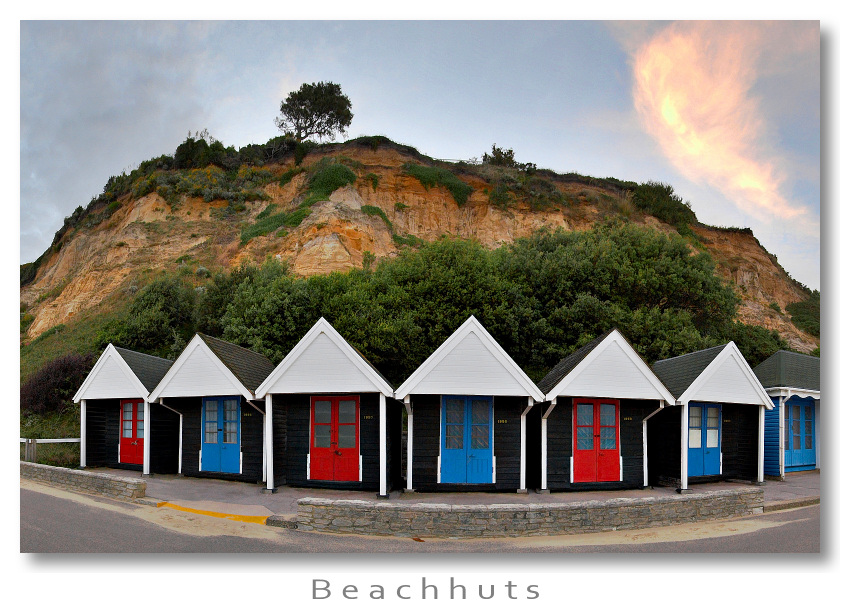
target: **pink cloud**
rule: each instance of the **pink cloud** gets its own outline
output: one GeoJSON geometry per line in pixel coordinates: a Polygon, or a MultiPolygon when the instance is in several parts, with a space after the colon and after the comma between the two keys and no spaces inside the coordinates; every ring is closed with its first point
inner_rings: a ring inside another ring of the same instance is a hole
{"type": "Polygon", "coordinates": [[[820,29],[802,27],[787,29],[786,24],[770,24],[755,22],[677,22],[650,37],[633,52],[634,90],[635,106],[646,130],[655,138],[665,155],[687,178],[715,186],[744,211],[762,219],[772,216],[783,219],[803,217],[807,210],[782,195],[782,186],[787,178],[787,165],[776,151],[768,146],[770,131],[751,89],[761,74],[775,69],[771,62],[786,62],[788,53],[802,53],[813,44],[809,38],[814,37],[818,54],[820,29]]]}

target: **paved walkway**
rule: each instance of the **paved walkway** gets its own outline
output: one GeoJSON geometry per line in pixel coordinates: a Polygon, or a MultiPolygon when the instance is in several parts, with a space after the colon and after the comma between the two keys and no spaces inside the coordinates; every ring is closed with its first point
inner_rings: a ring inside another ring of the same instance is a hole
{"type": "MultiPolygon", "coordinates": [[[[207,478],[193,478],[176,475],[154,475],[144,477],[147,483],[147,497],[185,509],[241,517],[259,517],[278,516],[292,520],[296,517],[298,499],[307,497],[337,499],[376,500],[375,492],[366,492],[280,486],[274,495],[263,490],[260,485],[207,478]]],[[[410,502],[457,504],[529,504],[653,497],[682,497],[673,488],[655,487],[651,489],[550,493],[540,494],[533,491],[526,494],[504,493],[406,493],[399,491],[392,491],[385,503],[410,502]]],[[[759,486],[764,491],[765,511],[817,502],[820,495],[820,471],[788,473],[784,481],[768,481],[759,486]]],[[[691,492],[715,491],[747,486],[747,482],[719,482],[691,486],[691,492]]],[[[141,477],[138,472],[125,470],[100,468],[91,470],[129,477],[141,477]]]]}

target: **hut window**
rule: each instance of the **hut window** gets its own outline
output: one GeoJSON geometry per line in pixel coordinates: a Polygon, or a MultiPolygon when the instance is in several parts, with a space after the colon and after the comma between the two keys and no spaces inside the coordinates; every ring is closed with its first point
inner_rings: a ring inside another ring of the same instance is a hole
{"type": "Polygon", "coordinates": [[[207,400],[205,404],[205,422],[204,443],[217,443],[218,418],[217,415],[217,400],[207,400]]]}
{"type": "Polygon", "coordinates": [[[706,446],[710,448],[714,448],[719,446],[719,426],[720,416],[719,407],[709,405],[707,408],[707,429],[706,446]]]}
{"type": "Polygon", "coordinates": [[[616,437],[615,418],[616,406],[613,404],[601,404],[600,411],[600,449],[616,449],[617,445],[616,437]]]}
{"type": "Polygon", "coordinates": [[[133,405],[132,403],[124,403],[123,406],[123,438],[131,438],[133,435],[132,429],[133,405]]]}

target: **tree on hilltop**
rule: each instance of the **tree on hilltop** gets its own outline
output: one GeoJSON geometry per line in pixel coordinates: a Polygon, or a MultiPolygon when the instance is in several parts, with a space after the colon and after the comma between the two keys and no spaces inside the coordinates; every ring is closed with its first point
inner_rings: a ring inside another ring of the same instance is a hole
{"type": "Polygon", "coordinates": [[[300,142],[310,136],[316,136],[320,138],[333,138],[335,133],[345,134],[345,130],[350,124],[353,117],[350,99],[343,94],[340,85],[329,82],[304,84],[296,91],[291,93],[280,105],[281,115],[274,120],[281,132],[292,135],[300,142]]]}

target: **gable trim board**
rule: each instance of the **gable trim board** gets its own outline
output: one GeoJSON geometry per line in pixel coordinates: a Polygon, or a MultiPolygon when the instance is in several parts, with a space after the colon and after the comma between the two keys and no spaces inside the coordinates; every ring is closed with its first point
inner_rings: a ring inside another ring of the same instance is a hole
{"type": "Polygon", "coordinates": [[[546,393],[544,400],[550,401],[559,396],[594,396],[611,398],[648,399],[663,400],[667,405],[675,404],[675,399],[668,389],[646,364],[631,345],[618,330],[614,329],[588,353],[546,393]],[[599,364],[601,358],[610,358],[602,361],[607,362],[614,358],[627,358],[630,365],[634,367],[633,377],[629,377],[618,386],[617,372],[612,372],[612,381],[606,378],[605,364],[599,364]],[[594,367],[601,367],[597,381],[582,381],[594,367]],[[608,355],[614,351],[614,356],[608,355]]]}
{"type": "Polygon", "coordinates": [[[77,403],[84,399],[101,399],[119,397],[138,397],[147,400],[150,393],[142,383],[138,377],[121,356],[114,345],[109,344],[97,361],[73,398],[73,402],[77,403]],[[98,388],[99,379],[110,374],[117,374],[125,377],[121,384],[128,383],[131,387],[131,394],[126,394],[125,389],[119,386],[112,388],[98,388]]]}
{"type": "Polygon", "coordinates": [[[392,397],[393,391],[391,386],[324,318],[320,318],[257,389],[254,394],[258,399],[273,393],[354,393],[377,392],[392,397]],[[312,364],[305,364],[312,369],[304,372],[299,368],[301,360],[310,358],[311,353],[322,349],[324,353],[316,357],[312,364]],[[342,378],[336,377],[339,371],[338,366],[343,366],[351,372],[342,378]],[[325,357],[331,353],[335,354],[329,358],[335,362],[326,362],[325,357]]]}
{"type": "Polygon", "coordinates": [[[415,370],[410,376],[395,392],[394,397],[401,400],[412,394],[496,395],[501,396],[528,396],[539,402],[543,400],[544,396],[539,389],[483,327],[477,319],[472,315],[415,370]],[[459,369],[449,368],[448,358],[461,348],[465,351],[487,356],[487,361],[469,369],[467,364],[461,364],[459,369]],[[477,375],[490,365],[497,366],[498,373],[507,375],[505,380],[497,378],[484,384],[477,381],[477,375]],[[445,372],[449,373],[449,377],[442,377],[445,372]]]}
{"type": "Polygon", "coordinates": [[[255,395],[240,381],[207,344],[198,333],[193,338],[177,359],[165,376],[149,396],[153,403],[163,397],[214,396],[239,395],[249,400],[256,400],[255,395]],[[203,372],[202,377],[189,376],[182,377],[182,370],[192,362],[196,362],[201,359],[206,367],[207,363],[214,367],[215,372],[203,372]],[[222,376],[223,383],[220,383],[219,377],[214,375],[222,376]]]}

